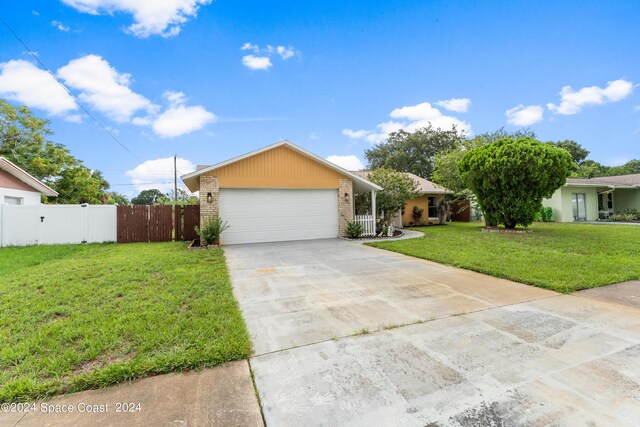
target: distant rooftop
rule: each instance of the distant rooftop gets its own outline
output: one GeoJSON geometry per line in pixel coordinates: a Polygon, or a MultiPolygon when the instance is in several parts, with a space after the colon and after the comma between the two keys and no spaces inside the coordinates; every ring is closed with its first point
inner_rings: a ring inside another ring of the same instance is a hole
{"type": "Polygon", "coordinates": [[[574,186],[580,185],[595,186],[605,186],[617,188],[640,188],[640,174],[632,174],[628,175],[625,175],[589,178],[567,178],[567,185],[574,186]]]}
{"type": "MultiPolygon", "coordinates": [[[[453,194],[453,191],[449,190],[430,181],[420,177],[414,174],[406,172],[401,172],[406,176],[412,178],[418,185],[418,192],[425,194],[427,193],[432,194],[453,194]]],[[[352,171],[352,173],[363,178],[368,179],[369,174],[373,171],[367,170],[363,171],[352,171]]]]}

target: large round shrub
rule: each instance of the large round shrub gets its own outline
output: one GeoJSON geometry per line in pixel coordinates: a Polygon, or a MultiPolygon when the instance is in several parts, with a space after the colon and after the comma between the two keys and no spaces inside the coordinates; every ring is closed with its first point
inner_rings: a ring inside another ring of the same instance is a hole
{"type": "Polygon", "coordinates": [[[514,228],[518,225],[527,226],[533,222],[535,215],[541,208],[543,199],[551,197],[556,190],[565,183],[573,163],[571,155],[565,150],[538,141],[532,138],[504,138],[492,143],[468,151],[459,163],[459,170],[463,180],[477,197],[478,203],[485,216],[487,226],[496,227],[500,224],[504,224],[505,228],[514,228]]]}

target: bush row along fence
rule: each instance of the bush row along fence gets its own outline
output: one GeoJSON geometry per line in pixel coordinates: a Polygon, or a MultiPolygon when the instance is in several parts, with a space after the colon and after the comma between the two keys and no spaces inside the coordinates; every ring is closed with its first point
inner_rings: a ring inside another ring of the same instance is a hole
{"type": "Polygon", "coordinates": [[[176,206],[174,211],[174,206],[115,206],[93,205],[18,205],[0,204],[0,246],[22,246],[42,244],[70,244],[112,242],[126,243],[133,242],[156,242],[192,240],[197,237],[194,227],[199,225],[199,205],[176,206]]]}

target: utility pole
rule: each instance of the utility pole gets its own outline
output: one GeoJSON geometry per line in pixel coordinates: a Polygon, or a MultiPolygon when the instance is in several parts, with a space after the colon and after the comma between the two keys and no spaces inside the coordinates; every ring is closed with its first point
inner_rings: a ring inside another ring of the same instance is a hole
{"type": "Polygon", "coordinates": [[[178,198],[177,191],[177,155],[174,154],[174,205],[177,205],[177,196],[178,198]]]}

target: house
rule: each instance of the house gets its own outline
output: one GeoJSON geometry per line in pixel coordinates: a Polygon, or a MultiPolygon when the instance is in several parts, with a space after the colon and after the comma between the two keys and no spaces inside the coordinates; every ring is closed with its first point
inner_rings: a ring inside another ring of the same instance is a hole
{"type": "Polygon", "coordinates": [[[0,157],[0,204],[23,205],[40,205],[42,196],[56,197],[58,193],[43,183],[26,172],[4,157],[0,157]]]}
{"type": "MultiPolygon", "coordinates": [[[[406,201],[403,211],[391,217],[391,221],[398,227],[425,224],[439,220],[438,211],[440,206],[446,194],[453,194],[453,192],[430,181],[420,177],[412,173],[403,172],[404,175],[412,179],[416,182],[418,191],[421,194],[417,197],[406,201]],[[423,210],[422,216],[418,224],[416,224],[412,214],[415,206],[423,210]]],[[[371,171],[358,171],[352,173],[367,179],[371,171]]]]}
{"type": "Polygon", "coordinates": [[[543,201],[543,205],[553,208],[555,222],[589,221],[606,220],[611,214],[623,212],[627,210],[640,209],[640,174],[629,175],[591,178],[587,179],[579,178],[568,178],[565,185],[558,189],[551,198],[543,201]]]}
{"type": "Polygon", "coordinates": [[[216,215],[228,222],[229,228],[221,234],[221,244],[252,243],[332,238],[346,235],[346,226],[354,217],[354,194],[371,192],[372,212],[375,212],[375,196],[381,187],[318,156],[284,139],[277,143],[214,165],[201,168],[180,177],[191,192],[199,191],[201,223],[207,218],[216,215]]]}

